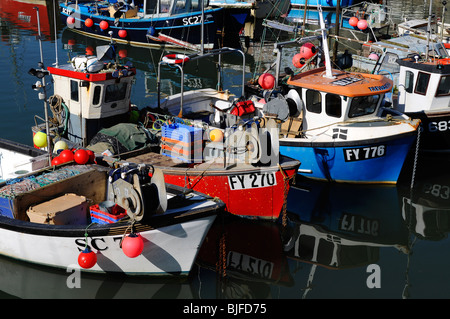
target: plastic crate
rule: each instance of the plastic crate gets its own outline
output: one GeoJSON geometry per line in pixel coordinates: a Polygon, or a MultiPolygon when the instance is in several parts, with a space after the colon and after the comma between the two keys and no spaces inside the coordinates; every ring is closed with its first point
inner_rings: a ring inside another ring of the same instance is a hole
{"type": "Polygon", "coordinates": [[[184,143],[185,146],[189,144],[203,139],[203,129],[187,125],[176,123],[172,124],[164,125],[161,131],[161,137],[167,139],[178,142],[184,143]]]}
{"type": "Polygon", "coordinates": [[[114,223],[119,221],[127,216],[127,213],[125,209],[124,209],[120,206],[116,204],[113,208],[112,211],[113,213],[104,212],[99,209],[99,205],[94,205],[90,206],[90,210],[91,222],[95,223],[102,224],[114,223]]]}

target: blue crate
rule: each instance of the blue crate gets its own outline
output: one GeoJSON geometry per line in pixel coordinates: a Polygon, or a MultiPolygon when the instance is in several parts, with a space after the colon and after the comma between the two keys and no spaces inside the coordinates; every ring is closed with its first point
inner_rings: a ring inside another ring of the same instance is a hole
{"type": "Polygon", "coordinates": [[[162,127],[161,133],[163,138],[167,138],[171,140],[189,144],[203,139],[203,132],[201,128],[191,126],[178,123],[174,123],[172,124],[167,124],[162,127]]]}

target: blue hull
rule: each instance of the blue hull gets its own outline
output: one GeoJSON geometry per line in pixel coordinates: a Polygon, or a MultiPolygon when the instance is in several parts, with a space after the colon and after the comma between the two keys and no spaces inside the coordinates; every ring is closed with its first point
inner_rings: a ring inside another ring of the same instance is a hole
{"type": "MultiPolygon", "coordinates": [[[[308,0],[307,6],[312,7],[316,7],[320,5],[325,8],[334,8],[338,5],[336,0],[308,0]]],[[[304,0],[291,0],[291,6],[295,7],[304,6],[306,1],[304,0]]],[[[340,7],[345,7],[353,5],[353,0],[344,0],[340,1],[340,7]]]]}
{"type": "MultiPolygon", "coordinates": [[[[74,12],[74,8],[61,3],[60,6],[60,17],[63,24],[67,25],[67,19],[70,15],[75,18],[75,24],[68,27],[80,33],[109,41],[110,37],[109,31],[112,31],[112,38],[119,43],[125,43],[138,46],[158,46],[165,45],[165,42],[157,41],[148,38],[147,34],[157,38],[160,33],[176,39],[196,45],[201,44],[201,31],[202,27],[201,18],[201,12],[197,11],[186,13],[173,15],[168,17],[155,17],[146,19],[126,18],[122,18],[117,22],[115,18],[110,16],[108,11],[99,11],[104,14],[96,14],[96,12],[90,12],[90,7],[86,6],[80,6],[80,12],[74,12]],[[104,30],[100,28],[100,23],[105,20],[108,24],[108,28],[104,30]],[[92,19],[94,23],[91,27],[86,26],[85,22],[88,18],[92,19]],[[119,36],[119,30],[125,30],[127,35],[124,37],[119,36]]],[[[217,25],[223,10],[220,7],[215,9],[205,9],[204,14],[205,19],[204,28],[204,39],[203,44],[213,47],[216,41],[217,25]]]]}
{"type": "Polygon", "coordinates": [[[301,165],[299,170],[299,174],[314,179],[339,182],[360,183],[385,183],[396,184],[404,163],[414,141],[416,136],[412,133],[399,137],[382,140],[378,139],[376,142],[372,142],[353,144],[349,142],[341,143],[321,143],[317,145],[306,140],[299,139],[294,142],[289,142],[280,140],[280,153],[287,156],[301,161],[301,165]]]}

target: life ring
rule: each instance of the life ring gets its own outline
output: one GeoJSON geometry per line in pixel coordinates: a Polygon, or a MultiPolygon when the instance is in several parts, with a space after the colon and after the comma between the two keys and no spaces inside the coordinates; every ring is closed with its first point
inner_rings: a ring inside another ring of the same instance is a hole
{"type": "Polygon", "coordinates": [[[169,64],[180,64],[189,61],[189,57],[187,55],[179,54],[168,54],[162,58],[162,61],[169,64]]]}

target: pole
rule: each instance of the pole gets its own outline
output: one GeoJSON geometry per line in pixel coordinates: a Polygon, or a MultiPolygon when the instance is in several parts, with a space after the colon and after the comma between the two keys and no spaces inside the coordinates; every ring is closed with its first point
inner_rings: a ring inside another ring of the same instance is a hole
{"type": "MultiPolygon", "coordinates": [[[[338,37],[339,36],[340,26],[340,0],[337,0],[336,9],[336,16],[335,33],[338,37]]],[[[337,61],[338,45],[338,41],[335,39],[334,45],[333,56],[334,63],[338,62],[337,61]]]]}
{"type": "MultiPolygon", "coordinates": [[[[44,93],[44,107],[45,123],[47,139],[48,159],[48,163],[50,167],[51,165],[51,159],[52,149],[50,141],[50,133],[48,120],[47,101],[46,88],[45,81],[45,77],[46,76],[42,77],[42,86],[44,93]]],[[[37,15],[38,30],[39,44],[40,52],[40,56],[41,62],[40,60],[39,64],[42,69],[44,68],[43,58],[42,43],[41,36],[42,38],[40,26],[39,9],[38,7],[35,7],[37,15]]]]}
{"type": "Polygon", "coordinates": [[[305,27],[307,16],[307,12],[308,0],[305,0],[304,13],[303,23],[302,32],[302,38],[305,34],[305,27]]]}
{"type": "Polygon", "coordinates": [[[427,35],[426,55],[426,60],[428,60],[429,56],[430,38],[431,29],[431,25],[432,7],[432,0],[430,0],[429,13],[428,18],[427,35]]]}

